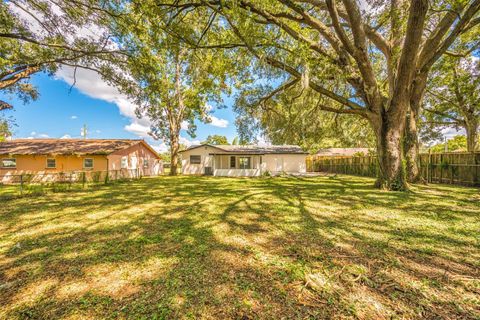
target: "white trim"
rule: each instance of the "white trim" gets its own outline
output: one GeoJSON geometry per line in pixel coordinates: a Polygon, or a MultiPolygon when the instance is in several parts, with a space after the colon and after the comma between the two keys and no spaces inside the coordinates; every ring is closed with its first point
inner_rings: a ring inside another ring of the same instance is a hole
{"type": "Polygon", "coordinates": [[[18,159],[15,158],[2,158],[1,161],[2,163],[0,167],[2,169],[15,169],[17,168],[17,164],[16,160],[18,159]],[[13,160],[13,161],[15,164],[15,166],[13,167],[4,166],[3,163],[3,161],[7,160],[13,160]]]}
{"type": "Polygon", "coordinates": [[[260,176],[260,169],[214,169],[214,176],[218,176],[237,177],[245,177],[260,176]]]}

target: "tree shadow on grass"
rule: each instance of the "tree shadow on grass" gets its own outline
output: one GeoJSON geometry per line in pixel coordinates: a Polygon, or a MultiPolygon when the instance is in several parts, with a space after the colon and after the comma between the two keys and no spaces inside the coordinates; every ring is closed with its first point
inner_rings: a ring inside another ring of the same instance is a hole
{"type": "Polygon", "coordinates": [[[460,279],[478,279],[478,244],[474,231],[479,225],[474,213],[476,206],[465,200],[475,192],[468,188],[457,194],[445,194],[452,189],[422,187],[414,194],[378,192],[371,187],[368,179],[343,177],[334,179],[326,178],[219,179],[201,177],[163,177],[100,188],[91,192],[52,195],[47,198],[19,199],[7,204],[1,211],[0,258],[0,300],[3,305],[0,318],[54,318],[74,316],[97,318],[288,318],[401,317],[410,318],[475,317],[475,295],[479,293],[474,281],[460,279]]]}

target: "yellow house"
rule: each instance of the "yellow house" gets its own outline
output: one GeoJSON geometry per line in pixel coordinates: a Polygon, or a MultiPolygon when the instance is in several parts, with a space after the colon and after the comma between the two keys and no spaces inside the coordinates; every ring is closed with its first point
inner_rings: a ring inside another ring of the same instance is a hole
{"type": "Polygon", "coordinates": [[[113,139],[18,139],[0,143],[0,182],[7,182],[11,176],[26,174],[35,174],[39,175],[51,173],[85,171],[93,171],[135,170],[142,175],[157,175],[161,173],[163,168],[160,156],[143,140],[113,139]]]}

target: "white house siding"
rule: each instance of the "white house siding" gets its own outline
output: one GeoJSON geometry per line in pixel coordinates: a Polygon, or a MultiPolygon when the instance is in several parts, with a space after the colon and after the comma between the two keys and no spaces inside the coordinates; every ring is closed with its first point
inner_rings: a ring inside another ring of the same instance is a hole
{"type": "Polygon", "coordinates": [[[204,168],[213,165],[212,160],[212,156],[208,154],[216,152],[220,150],[207,146],[202,146],[197,148],[183,152],[182,153],[182,173],[189,175],[199,175],[204,174],[204,168]],[[190,155],[200,155],[201,159],[200,158],[201,164],[190,164],[190,155]]]}
{"type": "Polygon", "coordinates": [[[262,169],[263,171],[268,170],[269,172],[274,174],[283,172],[290,173],[302,173],[306,172],[306,154],[267,154],[263,156],[263,162],[264,166],[262,169]]]}
{"type": "Polygon", "coordinates": [[[219,176],[258,176],[267,171],[273,174],[277,174],[282,172],[293,173],[301,173],[306,172],[306,154],[271,154],[257,155],[247,154],[243,155],[239,154],[235,154],[209,155],[212,153],[222,153],[222,151],[216,148],[208,146],[203,146],[182,152],[182,173],[189,175],[201,175],[205,173],[205,167],[214,167],[214,175],[219,176]],[[251,169],[239,169],[239,159],[241,156],[251,157],[251,169]],[[200,164],[190,164],[190,155],[196,155],[201,157],[200,164]],[[236,169],[230,168],[230,156],[236,155],[236,169]]]}

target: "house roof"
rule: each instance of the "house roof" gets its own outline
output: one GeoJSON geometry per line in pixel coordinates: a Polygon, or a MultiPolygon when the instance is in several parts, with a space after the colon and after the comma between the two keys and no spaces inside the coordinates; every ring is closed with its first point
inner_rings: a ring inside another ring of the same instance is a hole
{"type": "Polygon", "coordinates": [[[201,145],[195,145],[188,148],[182,151],[183,152],[195,149],[204,146],[208,146],[214,148],[219,149],[220,153],[234,154],[309,154],[302,150],[300,146],[294,145],[273,145],[269,146],[247,145],[217,145],[203,144],[201,145]]]}
{"type": "Polygon", "coordinates": [[[0,154],[21,155],[103,155],[107,155],[130,147],[140,143],[144,144],[149,150],[159,157],[157,153],[143,140],[119,139],[17,139],[0,143],[0,154]]]}
{"type": "Polygon", "coordinates": [[[324,148],[326,149],[321,149],[315,154],[318,156],[353,156],[354,154],[361,153],[368,154],[368,153],[370,149],[368,148],[324,148]]]}

